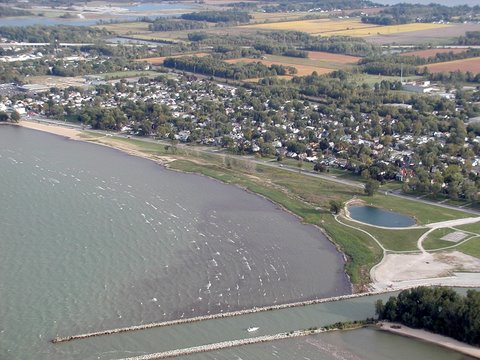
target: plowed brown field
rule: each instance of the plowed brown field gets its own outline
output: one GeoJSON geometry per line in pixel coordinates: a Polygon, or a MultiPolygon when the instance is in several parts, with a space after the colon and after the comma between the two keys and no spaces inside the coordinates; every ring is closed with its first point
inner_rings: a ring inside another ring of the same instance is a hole
{"type": "Polygon", "coordinates": [[[413,51],[409,52],[402,53],[399,55],[404,56],[417,56],[422,58],[426,58],[435,56],[436,54],[443,53],[449,53],[451,52],[455,54],[461,53],[466,51],[469,49],[463,48],[437,48],[433,49],[430,49],[413,51]]]}
{"type": "Polygon", "coordinates": [[[446,72],[450,72],[459,71],[466,72],[468,71],[476,74],[480,73],[480,57],[472,58],[452,61],[433,64],[427,65],[428,70],[433,73],[446,72]]]}

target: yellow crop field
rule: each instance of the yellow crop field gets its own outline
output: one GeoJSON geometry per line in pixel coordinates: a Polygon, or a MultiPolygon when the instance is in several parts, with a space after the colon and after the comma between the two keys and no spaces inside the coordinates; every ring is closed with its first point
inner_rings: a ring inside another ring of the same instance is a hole
{"type": "Polygon", "coordinates": [[[423,23],[413,23],[411,24],[396,25],[386,26],[380,26],[372,28],[358,28],[347,30],[332,31],[327,33],[323,33],[319,35],[326,36],[331,36],[336,35],[347,36],[360,37],[378,35],[386,35],[409,32],[413,32],[427,30],[446,28],[452,26],[445,24],[423,23]]]}
{"type": "Polygon", "coordinates": [[[327,35],[334,32],[368,28],[369,29],[374,29],[378,27],[378,25],[366,24],[357,19],[318,19],[314,20],[308,20],[294,21],[278,22],[261,24],[247,25],[241,27],[244,28],[249,28],[271,30],[293,30],[305,32],[314,35],[327,35]]]}
{"type": "Polygon", "coordinates": [[[296,64],[292,64],[279,61],[274,61],[262,59],[241,58],[235,59],[226,60],[227,63],[242,63],[260,62],[266,66],[277,65],[282,65],[287,67],[289,66],[293,67],[297,69],[297,74],[295,75],[301,76],[310,75],[314,72],[317,72],[317,74],[324,74],[329,73],[333,71],[333,69],[324,68],[317,66],[313,66],[296,64]]]}

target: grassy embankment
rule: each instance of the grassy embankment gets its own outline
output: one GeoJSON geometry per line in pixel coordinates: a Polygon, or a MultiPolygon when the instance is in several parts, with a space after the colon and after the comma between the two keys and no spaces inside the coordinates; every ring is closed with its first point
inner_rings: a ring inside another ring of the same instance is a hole
{"type": "MultiPolygon", "coordinates": [[[[346,270],[357,289],[364,289],[369,280],[369,269],[381,260],[382,252],[379,246],[367,235],[360,231],[340,225],[329,212],[329,200],[338,200],[344,202],[355,196],[369,203],[413,216],[421,223],[464,217],[469,215],[461,212],[435,207],[390,196],[378,195],[366,198],[357,188],[312,177],[278,168],[255,164],[249,160],[230,155],[209,153],[191,147],[162,145],[131,139],[108,138],[109,144],[123,148],[127,145],[155,160],[165,156],[177,159],[168,165],[171,169],[205,175],[223,182],[236,185],[265,197],[300,217],[303,221],[323,228],[348,259],[346,270]]],[[[423,230],[403,230],[394,236],[390,230],[375,229],[375,235],[385,246],[397,249],[409,249],[423,230]],[[401,237],[405,238],[402,242],[396,243],[401,237]]]]}

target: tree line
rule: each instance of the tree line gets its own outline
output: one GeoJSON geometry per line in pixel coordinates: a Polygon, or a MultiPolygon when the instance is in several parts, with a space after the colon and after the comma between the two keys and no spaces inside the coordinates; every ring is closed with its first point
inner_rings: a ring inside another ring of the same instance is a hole
{"type": "Polygon", "coordinates": [[[252,17],[249,13],[245,11],[233,10],[228,10],[226,11],[206,11],[183,14],[181,16],[182,19],[186,20],[203,21],[215,23],[248,23],[252,17]]]}
{"type": "Polygon", "coordinates": [[[0,6],[0,17],[19,16],[28,16],[33,15],[32,13],[26,10],[13,8],[11,7],[0,6]]]}
{"type": "Polygon", "coordinates": [[[379,320],[386,320],[394,322],[398,322],[410,327],[424,329],[439,334],[444,335],[475,346],[480,346],[480,292],[473,290],[468,290],[466,295],[462,295],[450,288],[439,288],[420,287],[403,291],[396,297],[391,297],[384,305],[382,300],[378,300],[376,304],[376,310],[379,320]]]}
{"type": "Polygon", "coordinates": [[[479,14],[480,6],[477,5],[472,7],[466,5],[452,6],[446,6],[432,3],[428,5],[414,4],[400,3],[385,8],[377,14],[373,15],[363,16],[360,20],[365,23],[383,25],[393,25],[420,22],[437,22],[441,21],[448,22],[454,19],[457,21],[461,21],[464,16],[466,20],[471,15],[479,14]]]}
{"type": "Polygon", "coordinates": [[[99,29],[82,26],[74,26],[60,25],[54,26],[35,25],[31,26],[0,26],[0,36],[12,41],[25,42],[51,42],[55,41],[64,42],[92,42],[111,34],[111,33],[104,29],[99,29]]]}
{"type": "Polygon", "coordinates": [[[296,72],[295,68],[272,64],[271,66],[267,66],[259,62],[241,63],[231,64],[212,56],[200,57],[192,56],[194,57],[167,58],[164,61],[163,65],[167,67],[201,74],[239,80],[251,78],[265,77],[272,76],[292,74],[296,72]]]}
{"type": "Polygon", "coordinates": [[[329,10],[340,9],[358,9],[382,5],[366,0],[315,0],[311,1],[293,0],[282,0],[273,5],[265,5],[261,7],[265,12],[272,13],[279,12],[302,11],[307,11],[313,9],[329,10]]]}
{"type": "Polygon", "coordinates": [[[179,31],[186,30],[203,29],[208,27],[208,23],[204,21],[197,21],[178,19],[156,19],[153,23],[149,24],[149,30],[154,31],[161,31],[159,32],[168,31],[179,31]]]}

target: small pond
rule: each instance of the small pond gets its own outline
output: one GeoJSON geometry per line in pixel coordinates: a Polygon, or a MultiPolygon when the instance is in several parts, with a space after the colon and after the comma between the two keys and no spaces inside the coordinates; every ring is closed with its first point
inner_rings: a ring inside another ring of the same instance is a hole
{"type": "Polygon", "coordinates": [[[369,224],[378,226],[389,227],[407,227],[415,225],[415,221],[412,217],[405,215],[389,211],[384,210],[376,207],[368,206],[349,206],[350,217],[355,220],[369,224]]]}

